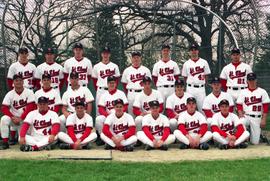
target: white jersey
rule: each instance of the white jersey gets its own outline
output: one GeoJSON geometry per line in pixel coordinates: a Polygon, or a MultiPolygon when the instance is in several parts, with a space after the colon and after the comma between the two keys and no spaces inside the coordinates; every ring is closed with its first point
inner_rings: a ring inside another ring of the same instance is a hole
{"type": "Polygon", "coordinates": [[[38,110],[33,110],[35,111],[31,111],[26,117],[24,121],[24,123],[26,123],[30,125],[30,129],[31,131],[30,135],[36,137],[49,136],[51,133],[52,125],[55,124],[60,124],[60,121],[57,114],[53,111],[49,110],[48,111],[45,115],[41,114],[40,114],[38,110]]]}
{"type": "Polygon", "coordinates": [[[45,91],[42,87],[41,89],[35,92],[35,100],[36,104],[38,103],[38,99],[41,97],[45,97],[49,99],[49,101],[48,105],[50,109],[50,110],[54,110],[55,106],[57,105],[61,105],[62,103],[61,98],[59,92],[54,89],[51,88],[51,89],[45,91]]]}
{"type": "Polygon", "coordinates": [[[163,132],[165,127],[169,127],[170,126],[168,118],[164,115],[163,114],[159,114],[159,117],[155,120],[152,116],[151,114],[148,114],[144,116],[142,120],[142,127],[149,127],[150,131],[151,132],[153,136],[163,136],[163,132]]]}
{"type": "Polygon", "coordinates": [[[269,104],[270,101],[267,92],[263,89],[259,87],[258,88],[252,91],[248,89],[242,90],[236,102],[237,104],[241,104],[243,107],[243,111],[246,113],[244,114],[255,115],[262,115],[263,109],[263,104],[269,104]]]}
{"type": "Polygon", "coordinates": [[[236,67],[231,63],[225,66],[222,70],[221,75],[220,73],[220,78],[223,79],[227,80],[226,86],[229,87],[247,87],[247,74],[251,73],[252,71],[251,67],[247,64],[242,62],[236,67]]]}
{"type": "Polygon", "coordinates": [[[229,103],[229,107],[234,106],[234,102],[231,95],[225,92],[221,92],[218,96],[216,96],[212,93],[209,94],[204,100],[202,109],[205,110],[211,110],[211,112],[216,113],[220,111],[219,106],[218,108],[218,103],[219,105],[220,101],[224,99],[228,101],[229,103]]]}
{"type": "Polygon", "coordinates": [[[142,92],[141,92],[137,95],[133,104],[133,107],[139,108],[142,112],[146,112],[150,111],[150,107],[148,103],[155,100],[159,102],[160,104],[164,104],[162,103],[164,102],[160,92],[156,90],[152,89],[152,91],[150,95],[146,95],[143,90],[142,92]]]}
{"type": "Polygon", "coordinates": [[[214,114],[212,118],[211,126],[218,126],[220,130],[221,130],[227,133],[228,134],[233,134],[235,130],[235,129],[238,125],[242,124],[239,119],[238,116],[232,113],[228,113],[230,114],[226,117],[224,117],[220,112],[215,114],[214,114]]]}
{"type": "Polygon", "coordinates": [[[107,77],[111,76],[120,77],[120,73],[119,68],[115,63],[111,62],[107,63],[109,64],[105,64],[102,62],[100,62],[93,66],[93,72],[92,77],[96,79],[97,79],[97,87],[100,87],[107,88],[107,77]]]}
{"type": "Polygon", "coordinates": [[[27,88],[31,89],[34,88],[33,81],[36,70],[36,66],[33,64],[29,62],[25,65],[24,65],[19,62],[16,62],[10,65],[7,76],[8,79],[13,79],[13,76],[17,74],[21,74],[23,78],[24,82],[24,87],[27,88]]]}
{"type": "Polygon", "coordinates": [[[183,96],[181,98],[176,95],[175,93],[168,97],[166,101],[166,109],[168,109],[173,110],[176,114],[180,114],[181,112],[186,111],[187,107],[186,109],[186,103],[188,98],[193,97],[191,94],[185,92],[183,96]]]}
{"type": "Polygon", "coordinates": [[[109,113],[111,113],[111,111],[114,107],[113,102],[114,101],[117,99],[122,99],[125,105],[129,105],[128,104],[127,98],[123,91],[119,90],[115,90],[117,91],[112,93],[112,95],[108,90],[104,92],[101,96],[99,101],[98,106],[105,107],[106,111],[109,113]]]}
{"type": "MultiPolygon", "coordinates": [[[[42,75],[45,74],[45,73],[50,75],[51,77],[51,87],[55,88],[59,88],[60,80],[64,78],[63,73],[63,68],[60,64],[56,63],[56,62],[52,64],[49,64],[45,62],[37,66],[37,71],[35,73],[35,78],[38,79],[42,80],[42,75]]],[[[42,88],[42,84],[41,82],[41,86],[42,88]]]]}
{"type": "Polygon", "coordinates": [[[161,60],[160,60],[154,64],[152,75],[155,77],[157,77],[157,81],[156,86],[173,85],[174,85],[175,81],[175,76],[180,75],[180,70],[176,62],[172,60],[170,60],[167,62],[165,62],[161,60]]]}
{"type": "Polygon", "coordinates": [[[183,65],[182,70],[182,76],[187,78],[186,83],[188,84],[199,85],[203,85],[206,83],[205,80],[205,76],[211,74],[211,69],[210,71],[209,65],[207,61],[201,58],[200,58],[196,61],[194,61],[190,59],[186,61],[183,65]]]}
{"type": "Polygon", "coordinates": [[[178,125],[180,124],[184,124],[186,129],[189,134],[196,133],[198,133],[202,124],[207,124],[206,118],[199,112],[197,110],[194,114],[190,115],[186,110],[179,115],[178,121],[178,125]]]}
{"type": "Polygon", "coordinates": [[[127,113],[125,113],[121,116],[123,117],[118,118],[115,114],[110,114],[106,119],[104,123],[105,126],[105,124],[110,126],[110,131],[111,129],[112,134],[117,135],[125,135],[128,131],[129,127],[134,126],[135,126],[135,123],[133,117],[127,113]]]}
{"type": "MultiPolygon", "coordinates": [[[[82,60],[78,61],[73,57],[65,61],[64,65],[64,69],[63,72],[69,75],[72,72],[77,72],[79,75],[79,84],[82,85],[87,85],[89,80],[88,81],[88,76],[91,76],[92,72],[92,65],[91,61],[87,58],[85,56],[82,60]]],[[[68,82],[70,81],[68,75],[68,82]]]]}
{"type": "Polygon", "coordinates": [[[77,102],[84,101],[86,103],[92,102],[94,99],[92,94],[88,88],[80,86],[79,88],[74,90],[71,88],[69,89],[63,94],[62,99],[62,104],[65,106],[67,106],[67,110],[72,113],[76,111],[75,110],[74,104],[77,102]]]}
{"type": "Polygon", "coordinates": [[[149,69],[144,66],[141,65],[140,67],[136,68],[135,68],[132,66],[130,66],[124,70],[122,77],[121,82],[127,84],[126,88],[128,89],[139,90],[143,90],[142,81],[145,76],[151,77],[151,73],[149,69]]]}
{"type": "Polygon", "coordinates": [[[15,116],[20,117],[25,110],[25,108],[28,104],[33,103],[35,102],[35,98],[34,93],[30,90],[26,88],[24,88],[23,92],[19,94],[15,91],[15,89],[12,90],[7,93],[4,98],[2,104],[3,105],[10,107],[10,112],[15,116]]]}
{"type": "Polygon", "coordinates": [[[82,135],[84,134],[85,130],[87,127],[92,128],[93,128],[93,120],[91,116],[89,114],[85,113],[83,118],[78,118],[76,113],[74,113],[70,115],[67,118],[66,123],[66,127],[72,126],[74,128],[74,132],[77,136],[77,134],[82,135]]]}

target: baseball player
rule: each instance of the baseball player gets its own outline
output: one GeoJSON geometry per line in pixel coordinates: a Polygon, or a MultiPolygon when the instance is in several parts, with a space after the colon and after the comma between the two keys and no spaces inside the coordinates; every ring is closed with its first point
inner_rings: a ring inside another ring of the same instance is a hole
{"type": "Polygon", "coordinates": [[[94,100],[93,96],[89,89],[86,87],[80,86],[79,81],[79,74],[76,72],[71,72],[69,76],[70,77],[70,81],[71,87],[63,94],[62,99],[62,111],[63,115],[60,116],[61,127],[61,131],[65,130],[66,120],[69,115],[75,112],[75,108],[74,106],[75,102],[82,101],[86,103],[86,114],[87,112],[90,116],[91,115],[92,109],[92,103],[94,100]]]}
{"type": "Polygon", "coordinates": [[[38,100],[38,109],[30,112],[25,119],[21,127],[19,140],[20,144],[21,145],[20,150],[25,152],[30,151],[37,151],[41,150],[45,148],[49,148],[51,147],[46,147],[50,144],[56,143],[57,137],[60,127],[60,122],[57,114],[53,111],[49,110],[48,103],[48,98],[44,97],[40,97],[38,100]],[[30,130],[30,133],[28,133],[28,130],[30,130]]]}
{"type": "Polygon", "coordinates": [[[177,63],[170,59],[170,46],[167,44],[166,44],[162,46],[161,55],[162,53],[162,59],[155,63],[153,69],[152,73],[153,79],[158,91],[162,94],[164,102],[164,104],[168,96],[170,96],[174,91],[174,84],[175,80],[179,78],[180,72],[179,68],[177,64],[177,63]]]}
{"type": "Polygon", "coordinates": [[[108,85],[108,90],[104,92],[100,98],[98,106],[98,110],[100,115],[96,117],[96,128],[98,136],[97,142],[97,145],[103,145],[103,143],[100,139],[99,136],[102,131],[104,123],[104,122],[108,116],[109,115],[114,112],[114,108],[113,101],[117,99],[122,99],[124,103],[124,112],[126,112],[128,108],[128,102],[126,96],[123,91],[118,90],[117,87],[117,78],[113,76],[109,76],[107,79],[108,85]]]}
{"type": "Polygon", "coordinates": [[[150,77],[146,76],[145,76],[142,81],[143,85],[143,91],[136,96],[133,106],[133,112],[136,117],[135,119],[135,123],[138,131],[141,130],[142,126],[142,120],[144,116],[150,113],[151,113],[149,103],[150,102],[155,100],[159,102],[160,109],[159,109],[161,114],[163,111],[163,100],[162,96],[160,92],[151,88],[151,85],[152,81],[150,77]]]}
{"type": "Polygon", "coordinates": [[[251,73],[252,71],[251,67],[247,64],[243,62],[240,61],[240,50],[237,48],[233,48],[231,51],[231,57],[232,61],[222,69],[220,76],[223,90],[228,92],[232,97],[234,101],[236,101],[238,97],[241,90],[246,89],[247,85],[247,81],[246,78],[247,74],[251,73]]]}
{"type": "Polygon", "coordinates": [[[96,133],[92,132],[93,126],[93,120],[91,116],[89,114],[85,113],[85,106],[86,106],[85,102],[77,102],[74,104],[75,108],[75,113],[72,114],[68,116],[66,123],[67,131],[67,133],[61,131],[58,135],[59,140],[63,141],[65,143],[61,143],[59,147],[61,148],[59,149],[76,149],[74,150],[81,149],[90,149],[90,145],[89,143],[94,141],[97,137],[96,133]]]}
{"type": "Polygon", "coordinates": [[[186,81],[187,87],[186,91],[194,96],[197,101],[197,107],[200,112],[202,112],[202,108],[203,102],[206,96],[205,87],[205,85],[207,82],[208,75],[211,74],[211,73],[208,62],[205,60],[199,57],[199,48],[196,44],[192,44],[189,49],[189,53],[190,59],[186,61],[183,65],[182,70],[182,75],[185,79],[186,81]]]}
{"type": "Polygon", "coordinates": [[[236,104],[237,102],[237,108],[239,115],[240,118],[244,118],[245,124],[245,125],[250,127],[250,142],[253,144],[258,144],[259,142],[261,132],[261,128],[265,128],[268,113],[269,101],[270,103],[269,97],[266,91],[263,89],[257,86],[256,74],[254,73],[248,73],[247,78],[248,88],[240,92],[236,104]]]}
{"type": "Polygon", "coordinates": [[[133,105],[135,98],[143,89],[143,85],[142,81],[145,76],[151,77],[151,73],[149,69],[142,65],[141,64],[141,53],[139,52],[132,52],[131,57],[132,55],[132,65],[125,69],[123,73],[121,81],[123,84],[123,86],[126,93],[127,91],[127,96],[129,104],[128,113],[132,115],[133,117],[133,105]]]}
{"type": "Polygon", "coordinates": [[[36,66],[28,61],[28,49],[23,47],[19,49],[19,60],[16,62],[11,64],[11,65],[9,68],[7,76],[8,85],[11,91],[13,87],[13,76],[19,74],[21,74],[23,78],[24,82],[23,86],[26,88],[30,89],[34,89],[35,85],[35,81],[34,76],[36,70],[36,66]]]}
{"type": "Polygon", "coordinates": [[[193,97],[191,97],[187,99],[187,110],[183,112],[179,115],[178,122],[178,129],[173,132],[175,136],[181,143],[179,148],[182,149],[193,148],[197,148],[203,150],[208,150],[210,146],[206,143],[212,138],[212,133],[206,130],[208,130],[207,122],[205,118],[200,112],[196,111],[196,99],[193,97]]]}
{"type": "Polygon", "coordinates": [[[99,100],[101,95],[108,90],[107,82],[107,78],[110,76],[115,76],[117,79],[117,85],[118,83],[118,78],[120,77],[120,73],[118,65],[110,61],[111,51],[109,47],[104,47],[102,50],[101,56],[102,58],[101,62],[97,63],[93,68],[93,72],[92,76],[94,85],[96,92],[96,113],[97,117],[99,115],[98,108],[99,100]]]}
{"type": "Polygon", "coordinates": [[[142,131],[138,131],[137,133],[137,137],[142,143],[146,144],[145,150],[157,149],[164,150],[168,150],[168,145],[174,142],[176,137],[172,134],[170,134],[170,127],[168,118],[164,115],[160,113],[160,106],[158,101],[154,100],[154,101],[149,102],[151,113],[143,117],[142,124],[142,131]]]}
{"type": "Polygon", "coordinates": [[[220,112],[214,114],[212,118],[211,124],[211,128],[213,133],[213,139],[219,143],[219,148],[222,149],[234,148],[237,147],[241,148],[245,148],[248,146],[243,142],[248,139],[249,135],[250,135],[248,131],[245,130],[244,126],[240,120],[239,120],[238,116],[233,113],[228,112],[230,108],[229,105],[229,101],[226,99],[222,99],[218,105],[220,110],[220,112]]]}
{"type": "Polygon", "coordinates": [[[24,80],[21,74],[13,75],[13,79],[14,89],[8,92],[5,96],[3,100],[1,109],[2,111],[3,116],[1,118],[1,135],[3,140],[2,149],[8,149],[9,147],[8,139],[9,137],[9,131],[11,135],[12,144],[15,144],[16,140],[15,142],[16,131],[20,126],[22,122],[26,116],[29,112],[35,109],[35,105],[34,94],[31,90],[28,89],[23,87],[24,80]]]}
{"type": "Polygon", "coordinates": [[[55,50],[52,48],[47,48],[45,51],[45,62],[36,67],[38,68],[37,69],[35,73],[36,85],[37,89],[39,89],[43,86],[40,83],[42,79],[42,75],[45,74],[49,74],[51,77],[51,87],[56,90],[59,94],[64,82],[63,67],[59,64],[55,62],[55,50]]]}
{"type": "MultiPolygon", "coordinates": [[[[225,92],[221,91],[221,83],[219,78],[218,77],[214,77],[211,81],[212,92],[205,98],[203,103],[203,107],[202,107],[206,117],[209,118],[211,118],[213,115],[214,114],[220,111],[219,108],[218,104],[219,104],[221,100],[225,99],[229,101],[230,111],[231,112],[233,112],[234,108],[234,102],[230,94],[229,94],[225,92]]],[[[210,121],[211,119],[207,119],[207,121],[210,121]]],[[[212,125],[210,124],[212,123],[208,122],[209,125],[212,125]]]]}
{"type": "Polygon", "coordinates": [[[137,141],[137,137],[135,136],[136,130],[136,129],[133,117],[129,114],[124,112],[124,108],[125,102],[121,99],[116,99],[113,103],[115,112],[109,115],[105,120],[101,135],[101,139],[106,143],[105,148],[106,149],[111,149],[115,148],[122,151],[133,151],[133,146],[136,142],[137,141]]]}
{"type": "Polygon", "coordinates": [[[64,66],[63,73],[64,71],[64,78],[67,83],[68,83],[68,87],[70,87],[70,78],[69,76],[71,72],[77,72],[79,75],[79,85],[84,86],[82,87],[87,87],[90,80],[91,80],[92,68],[92,64],[90,60],[88,58],[84,57],[83,56],[83,45],[80,43],[75,43],[75,46],[74,44],[73,49],[74,57],[71,58],[65,61],[64,66]]]}
{"type": "Polygon", "coordinates": [[[186,104],[187,100],[189,97],[193,97],[191,94],[184,92],[185,86],[185,84],[183,80],[178,79],[178,80],[175,81],[175,93],[169,96],[166,102],[166,113],[170,123],[170,128],[172,132],[177,129],[177,121],[179,116],[181,112],[186,111],[186,104]]]}
{"type": "Polygon", "coordinates": [[[53,89],[51,86],[51,81],[52,79],[50,74],[48,73],[44,73],[42,76],[42,88],[35,92],[35,97],[36,103],[39,98],[45,96],[43,97],[47,97],[49,101],[48,103],[49,109],[57,113],[58,113],[62,104],[61,98],[58,89],[53,89]]]}

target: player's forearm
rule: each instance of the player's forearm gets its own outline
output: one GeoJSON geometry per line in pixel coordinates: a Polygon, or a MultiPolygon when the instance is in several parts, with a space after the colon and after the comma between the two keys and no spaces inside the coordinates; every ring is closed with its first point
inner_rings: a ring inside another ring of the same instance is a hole
{"type": "Polygon", "coordinates": [[[24,122],[21,127],[20,134],[20,138],[24,138],[25,137],[28,130],[30,126],[29,124],[24,122]]]}
{"type": "Polygon", "coordinates": [[[161,139],[163,141],[165,141],[168,137],[170,134],[170,128],[169,127],[165,127],[164,130],[163,135],[161,139]]]}
{"type": "Polygon", "coordinates": [[[56,136],[59,132],[60,130],[60,123],[56,123],[52,125],[52,129],[51,134],[52,135],[56,136]]]}
{"type": "Polygon", "coordinates": [[[3,114],[10,117],[11,118],[14,116],[10,111],[8,106],[4,105],[2,105],[1,110],[3,114]]]}
{"type": "Polygon", "coordinates": [[[132,136],[135,135],[136,131],[136,127],[134,126],[130,126],[127,133],[124,135],[124,139],[127,139],[132,136]]]}
{"type": "Polygon", "coordinates": [[[86,127],[86,128],[83,135],[80,137],[81,142],[82,141],[86,138],[91,134],[92,128],[88,127],[86,127]]]}
{"type": "Polygon", "coordinates": [[[89,103],[88,102],[86,111],[90,116],[92,112],[92,103],[89,103]]]}

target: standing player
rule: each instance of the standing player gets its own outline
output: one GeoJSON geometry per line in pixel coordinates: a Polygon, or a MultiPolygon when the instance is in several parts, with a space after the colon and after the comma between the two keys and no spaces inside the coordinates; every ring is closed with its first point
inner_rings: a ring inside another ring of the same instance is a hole
{"type": "Polygon", "coordinates": [[[210,146],[206,143],[212,138],[212,133],[209,131],[207,131],[208,128],[206,119],[205,118],[200,112],[196,111],[196,99],[192,97],[187,99],[187,110],[179,115],[178,122],[178,130],[175,130],[174,133],[175,137],[181,142],[180,147],[180,149],[194,148],[198,148],[202,150],[208,150],[210,146]]]}
{"type": "Polygon", "coordinates": [[[90,80],[91,80],[92,68],[92,64],[90,60],[88,58],[84,57],[83,56],[83,45],[80,43],[76,43],[73,47],[73,49],[74,57],[71,58],[65,61],[64,65],[64,69],[63,69],[65,80],[68,84],[69,88],[70,86],[70,77],[67,76],[69,76],[71,72],[77,72],[79,75],[79,85],[84,86],[82,87],[87,87],[90,80]]]}
{"type": "Polygon", "coordinates": [[[247,64],[243,62],[240,61],[240,50],[237,48],[233,48],[231,52],[231,56],[232,62],[227,65],[223,68],[221,73],[220,76],[223,90],[228,92],[232,97],[234,101],[236,101],[238,97],[241,90],[246,89],[247,85],[247,81],[246,78],[247,74],[251,73],[252,71],[251,67],[247,64]]]}
{"type": "Polygon", "coordinates": [[[62,111],[63,115],[60,116],[61,128],[61,130],[65,130],[66,120],[69,115],[75,112],[75,108],[74,106],[75,102],[77,102],[81,101],[86,103],[86,113],[90,115],[91,115],[92,109],[92,103],[94,100],[93,96],[89,89],[86,87],[80,86],[79,83],[79,74],[76,72],[71,72],[69,76],[70,77],[70,81],[71,87],[63,94],[62,99],[62,105],[63,103],[62,111]]]}
{"type": "Polygon", "coordinates": [[[187,86],[187,90],[186,91],[194,96],[197,101],[197,107],[200,112],[202,112],[202,108],[203,102],[206,96],[205,87],[205,85],[207,82],[208,75],[212,73],[211,72],[207,61],[199,57],[199,48],[196,44],[192,44],[189,49],[189,51],[190,59],[186,61],[183,65],[182,72],[182,76],[185,78],[187,86]]]}
{"type": "Polygon", "coordinates": [[[138,131],[137,133],[137,137],[142,143],[146,144],[145,150],[150,150],[156,148],[154,149],[168,150],[168,145],[174,142],[176,137],[172,134],[170,134],[170,127],[168,118],[162,114],[159,113],[160,109],[159,102],[155,100],[150,102],[149,103],[151,113],[143,117],[142,124],[142,131],[138,131]]]}
{"type": "Polygon", "coordinates": [[[153,79],[158,91],[162,94],[164,102],[166,101],[167,97],[174,93],[174,82],[179,78],[180,72],[179,68],[177,64],[177,63],[170,59],[170,46],[167,44],[166,44],[162,46],[161,55],[162,53],[162,59],[155,63],[153,69],[152,73],[153,79]]]}
{"type": "Polygon", "coordinates": [[[23,87],[23,78],[21,74],[17,75],[14,75],[13,78],[14,89],[8,92],[4,98],[1,109],[2,109],[3,116],[1,118],[1,135],[3,140],[2,149],[6,149],[9,148],[8,137],[9,139],[9,130],[11,130],[11,139],[13,143],[11,144],[15,144],[16,140],[15,142],[16,131],[20,126],[22,122],[28,113],[34,109],[35,109],[35,105],[34,94],[31,90],[28,89],[23,87]]]}
{"type": "Polygon", "coordinates": [[[124,101],[121,99],[116,99],[113,103],[115,111],[107,117],[104,123],[104,126],[102,130],[101,136],[102,140],[106,143],[105,148],[106,149],[110,149],[115,148],[122,151],[133,151],[133,144],[135,144],[137,140],[137,139],[136,135],[135,137],[136,129],[133,117],[127,113],[124,112],[124,101]]]}
{"type": "Polygon", "coordinates": [[[261,132],[261,128],[265,128],[268,113],[269,101],[270,103],[269,97],[266,91],[263,89],[257,86],[256,74],[254,73],[248,73],[247,78],[248,88],[244,90],[241,91],[237,100],[237,107],[239,115],[240,118],[244,118],[246,126],[250,126],[250,142],[253,144],[258,144],[259,142],[261,132]]]}
{"type": "Polygon", "coordinates": [[[217,113],[213,115],[211,124],[211,128],[213,133],[213,139],[217,141],[220,145],[219,146],[220,149],[225,149],[237,147],[241,148],[245,148],[248,146],[243,142],[248,139],[249,135],[250,135],[248,131],[245,131],[244,125],[242,124],[237,115],[234,114],[229,112],[229,101],[225,99],[223,101],[222,99],[218,105],[219,106],[220,112],[217,113]]]}
{"type": "Polygon", "coordinates": [[[187,99],[190,97],[194,97],[190,94],[185,92],[184,93],[185,85],[184,81],[179,79],[175,81],[175,93],[169,96],[166,102],[166,112],[168,119],[169,117],[170,127],[172,132],[177,129],[177,121],[179,116],[181,112],[186,111],[186,105],[187,99]]]}
{"type": "MultiPolygon", "coordinates": [[[[233,112],[234,108],[234,103],[232,98],[230,94],[221,91],[221,83],[219,78],[218,77],[214,77],[211,81],[212,93],[211,93],[204,99],[203,106],[203,110],[207,118],[211,118],[213,115],[214,114],[220,111],[219,108],[218,104],[219,104],[221,100],[225,99],[229,101],[230,111],[231,112],[233,112]]],[[[212,125],[210,124],[212,123],[208,122],[209,125],[212,125]]],[[[209,121],[212,119],[208,119],[209,121]]]]}
{"type": "Polygon", "coordinates": [[[62,103],[59,91],[59,89],[53,89],[51,86],[51,81],[52,79],[50,74],[48,73],[44,73],[42,76],[42,88],[39,90],[35,92],[35,96],[36,102],[36,104],[39,98],[44,96],[44,97],[48,98],[48,103],[49,109],[57,113],[59,112],[60,108],[60,107],[62,103]]]}
{"type": "Polygon", "coordinates": [[[36,83],[36,87],[39,89],[43,86],[40,83],[43,74],[49,74],[51,77],[51,87],[56,90],[60,95],[60,91],[63,85],[64,81],[63,82],[64,77],[63,72],[63,67],[59,64],[55,62],[55,50],[51,48],[47,48],[45,51],[45,62],[37,66],[37,70],[35,73],[35,77],[37,81],[36,83]]]}
{"type": "MultiPolygon", "coordinates": [[[[58,115],[53,111],[49,110],[48,103],[48,99],[45,97],[40,97],[38,100],[38,109],[30,112],[25,119],[21,128],[19,141],[21,146],[20,150],[25,152],[30,151],[38,151],[44,148],[50,144],[54,144],[57,139],[57,135],[59,131],[60,127],[60,120],[59,122],[58,115]],[[29,134],[27,134],[29,129],[31,130],[29,134]]],[[[51,147],[46,147],[49,148],[51,147]]]]}
{"type": "Polygon", "coordinates": [[[151,88],[151,85],[152,81],[150,77],[146,76],[147,77],[144,77],[142,81],[144,89],[143,90],[143,91],[136,96],[133,106],[133,112],[136,117],[135,119],[135,123],[137,128],[137,131],[141,130],[142,122],[143,117],[148,114],[151,113],[149,103],[150,102],[155,100],[159,102],[160,109],[160,113],[163,112],[163,100],[162,96],[160,92],[151,88]]]}
{"type": "Polygon", "coordinates": [[[58,138],[65,143],[60,144],[60,149],[76,149],[74,150],[81,149],[90,149],[90,145],[89,143],[94,141],[97,137],[96,133],[92,132],[93,124],[93,120],[91,116],[89,114],[85,113],[85,106],[86,106],[85,102],[76,102],[74,106],[75,106],[75,113],[71,114],[67,119],[66,124],[67,129],[67,133],[61,132],[58,134],[58,138]]]}
{"type": "Polygon", "coordinates": [[[36,66],[28,61],[28,49],[23,47],[19,49],[19,61],[16,62],[12,64],[9,68],[7,76],[8,84],[10,91],[13,87],[13,76],[16,75],[21,74],[23,78],[24,82],[23,86],[26,88],[30,89],[34,89],[35,85],[35,81],[34,76],[36,70],[36,66]]]}
{"type": "Polygon", "coordinates": [[[102,60],[93,67],[93,76],[92,74],[94,86],[96,90],[96,115],[99,115],[98,108],[99,100],[101,95],[107,90],[108,90],[107,82],[107,78],[110,76],[113,76],[117,78],[117,85],[118,83],[118,78],[120,77],[120,73],[118,65],[110,61],[111,52],[109,47],[104,47],[101,54],[102,60]]]}
{"type": "Polygon", "coordinates": [[[132,111],[135,98],[143,89],[143,85],[142,81],[145,76],[147,76],[151,77],[151,73],[149,69],[142,65],[141,64],[141,53],[139,52],[134,52],[131,54],[132,58],[132,65],[125,69],[123,73],[121,82],[123,83],[124,89],[127,93],[128,103],[129,101],[129,106],[128,110],[129,114],[133,115],[133,111],[132,111]]]}

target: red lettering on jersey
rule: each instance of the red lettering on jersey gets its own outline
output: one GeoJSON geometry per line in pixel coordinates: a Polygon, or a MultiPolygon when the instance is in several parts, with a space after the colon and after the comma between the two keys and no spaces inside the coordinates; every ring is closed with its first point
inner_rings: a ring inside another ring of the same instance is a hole
{"type": "Polygon", "coordinates": [[[109,110],[113,109],[114,108],[113,103],[112,101],[106,101],[105,107],[109,110]]]}
{"type": "Polygon", "coordinates": [[[201,126],[200,125],[198,120],[194,121],[196,120],[189,122],[190,123],[185,123],[185,127],[187,131],[192,131],[193,130],[195,131],[192,132],[197,133],[198,133],[198,130],[196,130],[193,129],[197,129],[201,126]]]}
{"type": "Polygon", "coordinates": [[[54,77],[59,76],[60,72],[60,70],[56,71],[57,70],[52,70],[46,71],[45,69],[44,74],[50,74],[51,77],[54,77]]]}
{"type": "Polygon", "coordinates": [[[233,134],[234,128],[234,123],[232,122],[231,124],[229,123],[224,124],[223,122],[220,127],[220,128],[222,131],[229,132],[231,134],[233,134]]]}
{"type": "Polygon", "coordinates": [[[85,102],[85,97],[82,97],[78,96],[76,97],[71,97],[70,99],[70,103],[73,107],[75,103],[78,102],[85,102]]]}
{"type": "Polygon", "coordinates": [[[85,131],[86,127],[86,123],[82,124],[74,124],[73,128],[74,126],[74,132],[75,134],[82,133],[85,131]]]}
{"type": "Polygon", "coordinates": [[[174,74],[174,69],[172,68],[171,70],[168,66],[167,68],[160,68],[159,73],[161,76],[172,74],[174,74]]]}
{"type": "Polygon", "coordinates": [[[151,110],[150,109],[150,107],[148,103],[149,102],[143,102],[143,109],[147,111],[151,110]]]}
{"type": "Polygon", "coordinates": [[[131,82],[136,83],[134,82],[140,81],[144,80],[142,79],[146,76],[146,72],[145,74],[141,74],[139,73],[137,74],[131,74],[130,77],[131,82]]]}
{"type": "Polygon", "coordinates": [[[175,105],[174,110],[177,114],[178,114],[186,110],[187,110],[186,104],[184,103],[183,103],[179,105],[175,105]]]}
{"type": "Polygon", "coordinates": [[[51,120],[51,118],[47,123],[46,120],[34,120],[34,121],[33,125],[36,130],[37,130],[49,127],[52,125],[51,120]]]}
{"type": "Polygon", "coordinates": [[[190,68],[190,73],[193,77],[194,76],[198,74],[200,74],[204,72],[204,67],[200,68],[202,67],[197,66],[194,68],[190,68]]]}
{"type": "Polygon", "coordinates": [[[113,127],[113,131],[115,134],[119,134],[120,133],[124,134],[128,129],[129,128],[127,124],[125,126],[122,122],[122,124],[114,124],[113,127]]]}
{"type": "Polygon", "coordinates": [[[154,126],[150,126],[150,130],[153,135],[162,136],[163,134],[163,126],[156,125],[154,126]]]}
{"type": "Polygon", "coordinates": [[[48,105],[52,105],[55,104],[55,98],[51,99],[49,99],[48,104],[48,105]]]}
{"type": "Polygon", "coordinates": [[[81,73],[87,73],[87,67],[85,68],[81,67],[83,66],[79,66],[77,67],[72,67],[72,72],[76,72],[80,74],[81,73]]]}
{"type": "Polygon", "coordinates": [[[20,109],[26,106],[27,104],[27,97],[25,100],[21,99],[19,101],[15,100],[13,102],[13,107],[18,110],[19,109],[20,109]]]}
{"type": "Polygon", "coordinates": [[[31,72],[27,70],[28,71],[22,72],[18,72],[19,75],[20,73],[23,77],[23,79],[28,79],[33,77],[33,71],[31,72]]]}
{"type": "Polygon", "coordinates": [[[111,70],[109,69],[104,70],[106,71],[102,70],[100,72],[100,76],[103,80],[104,79],[107,77],[115,75],[115,69],[111,70]]]}
{"type": "Polygon", "coordinates": [[[219,107],[215,104],[212,104],[212,111],[215,113],[220,112],[220,111],[219,107]]]}
{"type": "Polygon", "coordinates": [[[246,70],[242,72],[240,71],[242,70],[237,70],[235,73],[235,75],[233,71],[230,71],[229,74],[230,79],[239,78],[247,76],[246,75],[246,70]]]}
{"type": "Polygon", "coordinates": [[[248,106],[255,104],[262,103],[262,97],[256,98],[256,96],[251,96],[253,97],[245,97],[244,103],[248,106]]]}

